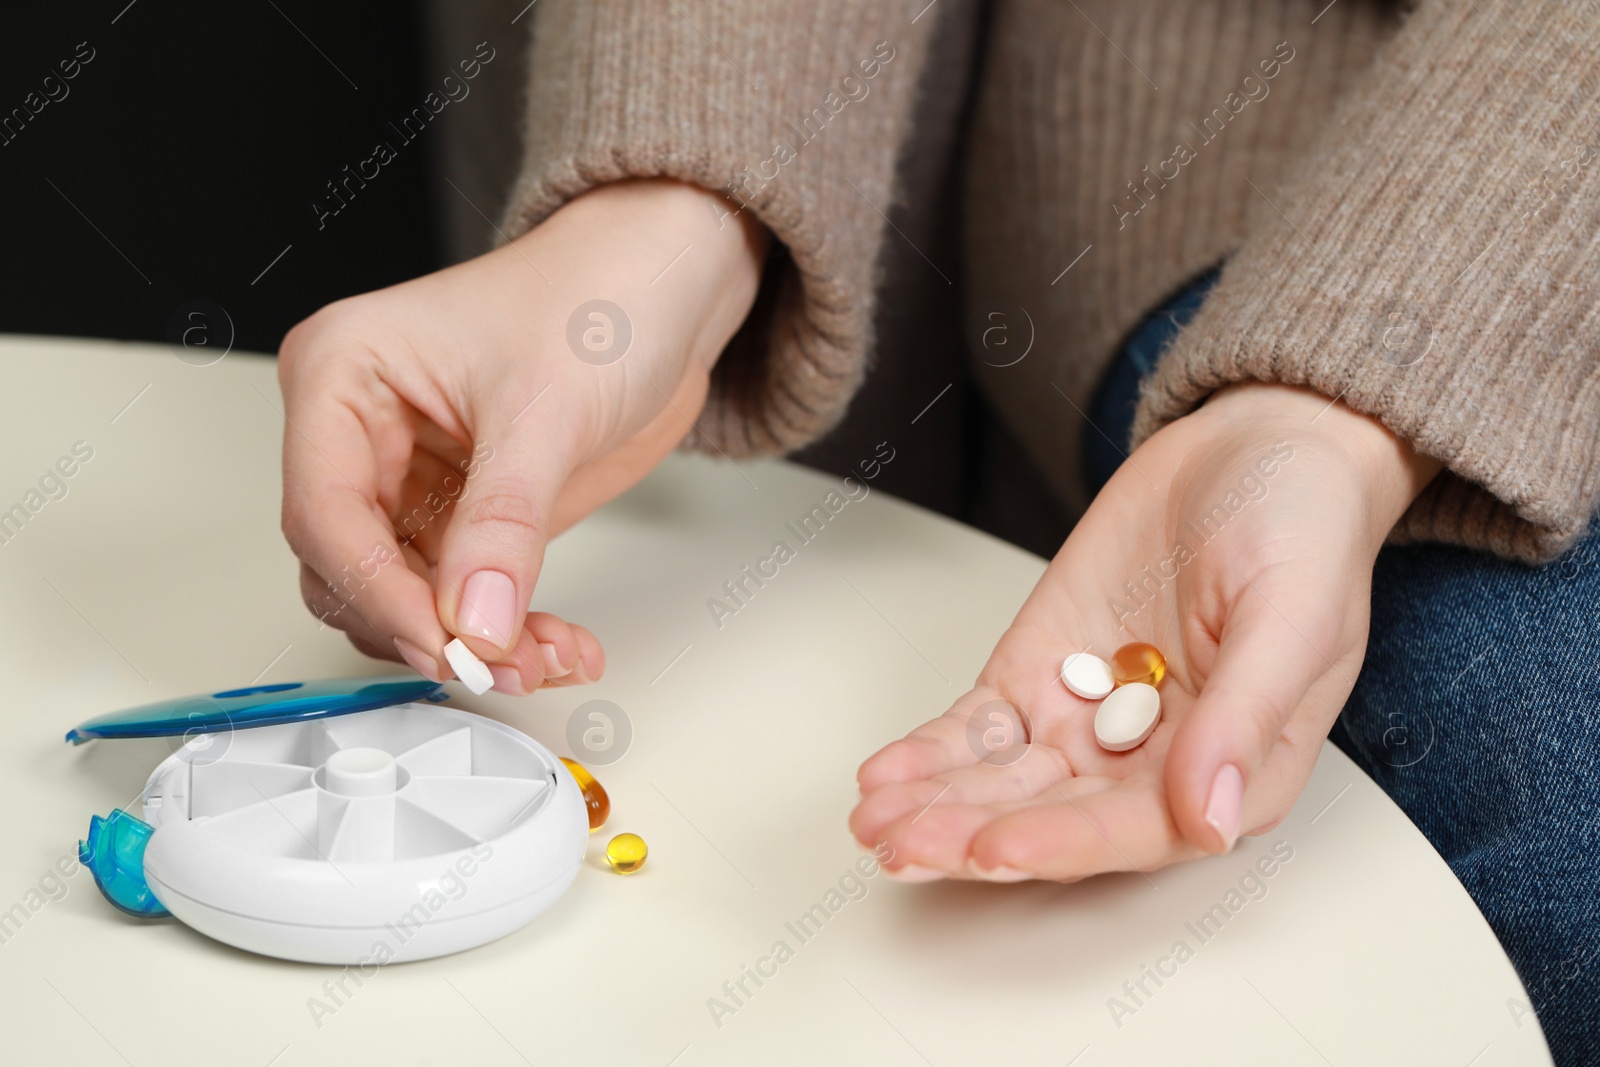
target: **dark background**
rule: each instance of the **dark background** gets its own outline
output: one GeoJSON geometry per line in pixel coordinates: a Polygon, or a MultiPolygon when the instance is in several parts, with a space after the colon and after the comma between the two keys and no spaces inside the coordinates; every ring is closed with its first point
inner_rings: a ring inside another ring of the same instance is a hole
{"type": "Polygon", "coordinates": [[[397,282],[442,265],[426,152],[408,145],[347,208],[320,230],[311,206],[344,165],[364,159],[389,120],[408,112],[425,95],[418,6],[410,2],[261,0],[211,5],[193,0],[98,0],[7,10],[7,30],[0,40],[0,119],[23,103],[84,41],[95,50],[60,101],[49,103],[0,149],[0,195],[7,206],[0,331],[163,341],[176,308],[199,299],[227,309],[239,348],[273,353],[290,325],[333,299],[397,282]]]}
{"type": "MultiPolygon", "coordinates": [[[[469,55],[481,31],[502,55],[483,77],[518,79],[529,22],[512,23],[522,0],[494,4],[492,27],[448,9],[448,24],[430,28],[420,2],[248,0],[216,5],[190,0],[93,0],[10,11],[0,45],[0,123],[18,109],[30,117],[1,137],[0,192],[7,210],[0,266],[0,333],[48,334],[176,343],[200,306],[209,343],[274,354],[288,328],[326,303],[427,273],[447,263],[446,214],[476,226],[475,210],[493,218],[516,158],[517,118],[481,101],[460,114],[449,108],[413,142],[403,145],[391,127],[439,84],[438,44],[452,57],[469,55]],[[380,139],[399,151],[338,215],[320,224],[313,204],[328,199],[327,183],[369,156],[380,139]],[[67,95],[31,115],[25,102],[77,52],[94,55],[66,85],[67,95]],[[436,167],[444,152],[472,154],[454,190],[436,167]],[[504,128],[504,153],[472,153],[504,128]]],[[[840,477],[888,441],[899,457],[874,486],[1049,555],[1067,528],[1030,463],[993,417],[964,371],[959,304],[941,279],[892,241],[901,254],[885,262],[875,333],[898,342],[882,353],[841,426],[791,458],[840,477]]],[[[947,266],[960,292],[958,144],[951,115],[970,106],[965,89],[922,94],[915,126],[939,143],[910,155],[945,163],[901,174],[902,196],[889,211],[903,239],[947,266]]],[[[957,36],[943,43],[930,71],[970,71],[977,43],[957,36]]]]}

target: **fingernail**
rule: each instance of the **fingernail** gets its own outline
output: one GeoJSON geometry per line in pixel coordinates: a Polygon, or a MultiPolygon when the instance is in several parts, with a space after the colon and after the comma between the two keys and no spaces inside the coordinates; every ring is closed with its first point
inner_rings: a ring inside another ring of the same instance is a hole
{"type": "Polygon", "coordinates": [[[393,640],[394,645],[406,663],[419,673],[431,681],[440,682],[442,678],[437,661],[426,653],[419,647],[403,638],[397,636],[393,640]]]}
{"type": "Polygon", "coordinates": [[[919,883],[943,879],[947,876],[943,872],[911,864],[909,864],[895,870],[883,868],[883,874],[894,880],[909,883],[919,883]]]}
{"type": "Polygon", "coordinates": [[[472,574],[464,584],[461,604],[456,616],[461,634],[479,637],[499,648],[508,647],[525,611],[519,610],[513,580],[500,571],[482,570],[472,574]]]}
{"type": "Polygon", "coordinates": [[[555,645],[541,642],[537,644],[543,658],[545,678],[552,679],[563,677],[571,672],[572,667],[563,667],[560,662],[555,645]]]}
{"type": "Polygon", "coordinates": [[[510,695],[526,695],[526,691],[519,673],[515,668],[509,666],[488,664],[490,673],[494,680],[493,690],[510,695]]]}
{"type": "Polygon", "coordinates": [[[1239,769],[1231,764],[1225,764],[1216,773],[1210,791],[1204,816],[1206,822],[1216,830],[1223,840],[1224,851],[1231,850],[1239,834],[1241,824],[1243,783],[1239,769]]]}
{"type": "Polygon", "coordinates": [[[1004,866],[986,870],[969,861],[969,868],[974,877],[980,880],[1001,883],[1009,883],[1027,880],[1033,876],[1017,869],[1004,866]]]}

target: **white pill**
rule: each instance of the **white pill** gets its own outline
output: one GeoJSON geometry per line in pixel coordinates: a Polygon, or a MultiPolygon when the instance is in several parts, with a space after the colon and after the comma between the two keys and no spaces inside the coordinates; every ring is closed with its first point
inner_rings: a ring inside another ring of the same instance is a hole
{"type": "Polygon", "coordinates": [[[481,694],[493,687],[494,679],[488,667],[458,638],[450,641],[444,648],[445,656],[458,678],[475,694],[481,694]]]}
{"type": "Polygon", "coordinates": [[[1145,683],[1135,682],[1117,688],[1101,702],[1095,716],[1094,725],[1097,742],[1105,749],[1116,752],[1129,750],[1143,743],[1151,734],[1160,720],[1160,698],[1157,689],[1145,683]]]}
{"type": "Polygon", "coordinates": [[[1065,686],[1076,695],[1087,700],[1099,700],[1109,695],[1116,686],[1109,663],[1085,651],[1066,656],[1061,669],[1061,677],[1065,686]]]}

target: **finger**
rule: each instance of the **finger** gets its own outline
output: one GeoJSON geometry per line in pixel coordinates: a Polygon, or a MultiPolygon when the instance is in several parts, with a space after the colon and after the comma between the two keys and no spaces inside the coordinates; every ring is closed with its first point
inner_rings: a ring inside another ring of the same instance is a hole
{"type": "MultiPolygon", "coordinates": [[[[345,632],[352,645],[364,654],[377,659],[405,662],[415,670],[434,681],[442,681],[439,664],[418,650],[402,651],[401,645],[381,634],[348,603],[339,598],[315,570],[302,562],[300,569],[300,581],[303,600],[308,608],[325,626],[345,632]]],[[[401,545],[406,565],[426,580],[428,576],[428,567],[409,546],[401,545]]]]}
{"type": "Polygon", "coordinates": [[[1199,850],[1185,840],[1170,816],[1160,786],[1151,780],[1121,781],[1106,788],[1077,795],[1048,793],[1037,802],[993,819],[970,841],[970,861],[977,876],[990,880],[1009,881],[1030,877],[1070,882],[1101,873],[1132,870],[1141,873],[1199,854],[1199,850]]]}
{"type": "Polygon", "coordinates": [[[994,807],[1020,806],[1041,798],[1073,797],[1084,791],[1103,788],[1106,778],[1062,778],[1064,761],[1056,754],[1032,745],[1025,758],[1007,766],[979,764],[930,779],[888,784],[862,797],[848,820],[852,834],[863,844],[874,845],[890,825],[903,819],[914,818],[930,806],[960,804],[994,807]]]}
{"type": "Polygon", "coordinates": [[[346,602],[337,596],[332,586],[308,564],[301,562],[299,580],[302,600],[306,607],[324,626],[348,632],[358,617],[354,611],[345,612],[346,602]]]}
{"type": "Polygon", "coordinates": [[[378,504],[380,482],[400,477],[400,471],[381,470],[380,452],[393,456],[406,441],[374,441],[368,434],[367,423],[393,425],[404,422],[401,411],[376,410],[365,420],[339,398],[337,389],[302,381],[287,386],[282,529],[293,551],[322,583],[319,617],[348,631],[357,624],[351,612],[370,628],[372,645],[393,644],[414,668],[431,678],[447,677],[440,654],[448,636],[438,621],[431,586],[405,564],[399,545],[378,504]]]}
{"type": "MultiPolygon", "coordinates": [[[[867,759],[858,770],[858,785],[863,793],[869,793],[887,784],[928,778],[974,764],[996,749],[987,743],[984,734],[991,725],[1001,734],[1015,734],[1009,728],[1013,723],[996,702],[1004,703],[993,690],[976,689],[964,695],[944,714],[919,726],[904,738],[892,742],[867,759]],[[974,715],[986,715],[992,711],[1000,716],[993,724],[980,720],[977,729],[969,729],[974,715]]],[[[1022,743],[1027,739],[1008,736],[1013,743],[1022,743]]]]}
{"type": "Polygon", "coordinates": [[[556,433],[534,434],[534,427],[546,425],[531,418],[519,424],[498,411],[474,431],[482,449],[492,450],[468,484],[442,537],[436,571],[438,615],[445,627],[485,660],[500,661],[522,638],[528,606],[541,568],[554,503],[569,466],[549,443],[556,433]]]}
{"type": "MultiPolygon", "coordinates": [[[[1245,589],[1233,606],[1219,643],[1216,662],[1194,705],[1174,731],[1164,776],[1176,823],[1189,842],[1210,853],[1230,850],[1245,824],[1245,793],[1283,739],[1286,726],[1315,682],[1331,671],[1349,670],[1334,663],[1339,636],[1337,618],[1327,610],[1295,611],[1297,604],[1338,602],[1336,597],[1306,596],[1306,575],[1296,575],[1269,585],[1263,579],[1245,589]],[[1280,612],[1275,601],[1289,606],[1295,616],[1292,620],[1280,612]]],[[[1251,811],[1252,825],[1280,813],[1251,811]]]]}
{"type": "Polygon", "coordinates": [[[398,661],[403,659],[392,644],[387,648],[372,642],[364,636],[353,633],[348,633],[347,638],[352,646],[365,655],[375,659],[398,661]]]}
{"type": "Polygon", "coordinates": [[[999,812],[987,806],[962,804],[933,804],[915,816],[895,821],[884,828],[870,847],[886,844],[893,849],[893,859],[883,865],[890,874],[917,881],[939,877],[972,878],[967,862],[970,843],[981,830],[999,816],[999,812]]]}
{"type": "Polygon", "coordinates": [[[580,665],[581,651],[576,627],[554,615],[543,612],[532,612],[527,615],[525,625],[528,632],[535,640],[544,679],[551,682],[565,677],[580,665]]]}
{"type": "Polygon", "coordinates": [[[940,803],[955,804],[964,802],[963,795],[950,783],[935,779],[924,779],[888,785],[863,797],[849,816],[848,826],[855,839],[865,847],[872,848],[883,840],[883,832],[890,825],[904,818],[913,817],[940,803]]]}
{"type": "Polygon", "coordinates": [[[400,541],[430,563],[436,561],[445,531],[453,514],[454,504],[464,491],[466,481],[461,468],[419,448],[415,453],[397,498],[388,513],[400,541]]]}
{"type": "Polygon", "coordinates": [[[550,685],[559,686],[587,685],[597,681],[603,676],[606,663],[603,647],[593,633],[578,624],[569,624],[576,641],[577,662],[570,672],[546,683],[550,685]]]}
{"type": "Polygon", "coordinates": [[[530,613],[516,645],[508,654],[488,664],[496,691],[513,695],[526,695],[544,686],[588,684],[599,679],[604,669],[604,655],[596,638],[587,630],[546,613],[530,613]],[[567,667],[553,667],[552,663],[568,663],[567,667]]]}

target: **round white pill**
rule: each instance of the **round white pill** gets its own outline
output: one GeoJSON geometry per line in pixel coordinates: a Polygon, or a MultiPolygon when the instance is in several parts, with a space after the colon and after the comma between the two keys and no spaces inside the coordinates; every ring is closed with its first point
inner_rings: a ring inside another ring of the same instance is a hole
{"type": "Polygon", "coordinates": [[[1061,678],[1067,689],[1079,697],[1089,700],[1099,700],[1109,695],[1116,686],[1109,663],[1085,651],[1066,656],[1061,669],[1061,678]]]}
{"type": "Polygon", "coordinates": [[[481,694],[489,690],[495,682],[489,668],[457,637],[443,647],[446,658],[457,676],[474,694],[481,694]]]}
{"type": "Polygon", "coordinates": [[[1097,742],[1105,749],[1116,752],[1129,750],[1143,743],[1151,734],[1160,720],[1160,697],[1157,689],[1140,681],[1118,687],[1102,701],[1095,715],[1094,726],[1097,742]]]}

